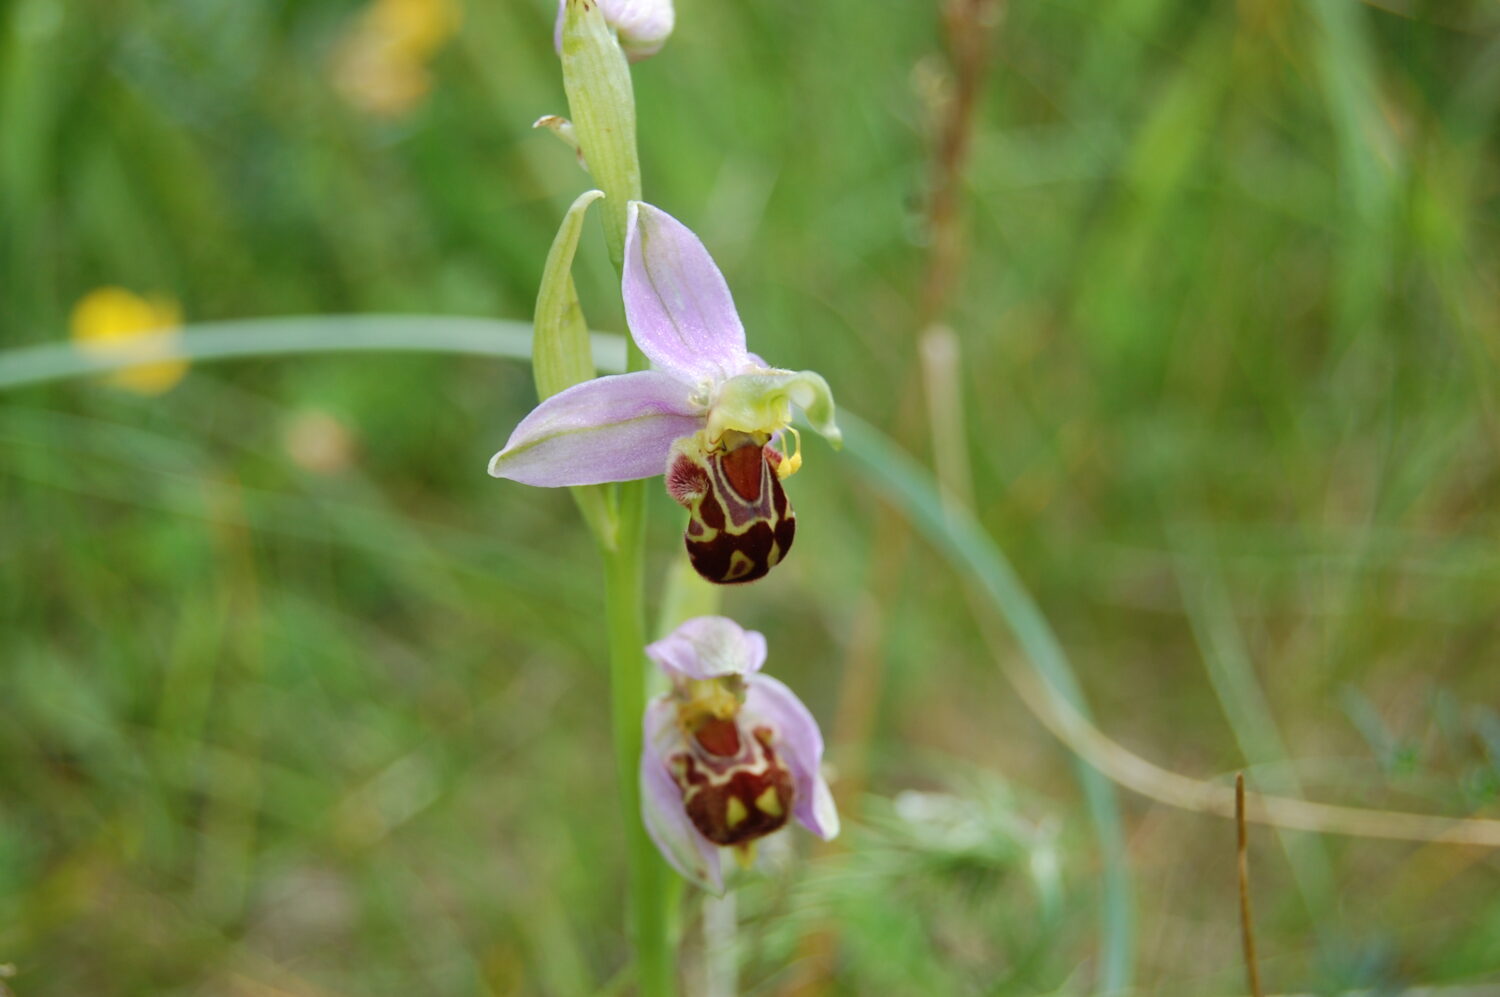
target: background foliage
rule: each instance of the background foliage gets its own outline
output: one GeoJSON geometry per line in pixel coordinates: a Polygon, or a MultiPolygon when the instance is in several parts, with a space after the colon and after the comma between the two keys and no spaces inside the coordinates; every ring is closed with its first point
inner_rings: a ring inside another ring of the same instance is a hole
{"type": "MultiPolygon", "coordinates": [[[[1500,8],[1488,0],[1014,1],[1010,0],[995,33],[961,201],[969,251],[947,316],[960,346],[963,440],[977,514],[1013,560],[1070,651],[1101,726],[1137,752],[1204,778],[1247,767],[1253,784],[1333,801],[1452,814],[1494,814],[1500,789],[1499,544],[1500,8]]],[[[567,496],[490,481],[482,466],[534,399],[527,369],[475,358],[343,356],[197,366],[171,393],[147,398],[84,380],[14,392],[0,402],[0,951],[16,994],[583,994],[614,986],[625,959],[596,561],[567,496]]],[[[466,0],[457,21],[442,7],[405,54],[413,94],[369,98],[341,67],[373,16],[354,3],[215,0],[4,0],[0,12],[0,328],[5,347],[65,338],[72,304],[101,284],[175,298],[186,318],[387,311],[526,317],[557,219],[587,179],[532,119],[564,109],[545,0],[466,0]]],[[[1098,957],[1099,864],[1067,757],[1004,686],[955,576],[821,446],[792,485],[802,530],[778,583],[730,593],[727,610],[768,635],[776,667],[826,722],[849,833],[826,852],[797,837],[740,896],[737,956],[746,993],[1004,994],[1086,990],[1098,957]]],[[[923,3],[682,2],[673,42],[635,72],[647,197],[694,226],[725,270],[758,353],[825,373],[843,402],[924,455],[933,449],[918,360],[935,122],[951,88],[938,9],[923,3]]],[[[1275,990],[1394,989],[1500,980],[1500,866],[1489,852],[1256,832],[1251,838],[1264,973],[1275,990]]],[[[1230,825],[1126,797],[1140,991],[1217,994],[1241,987],[1230,825]]],[[[577,274],[593,327],[620,330],[611,269],[594,231],[577,274]]],[[[653,508],[654,574],[675,560],[680,517],[663,494],[653,508]]],[[[696,898],[686,898],[685,975],[702,972],[696,898]]]]}

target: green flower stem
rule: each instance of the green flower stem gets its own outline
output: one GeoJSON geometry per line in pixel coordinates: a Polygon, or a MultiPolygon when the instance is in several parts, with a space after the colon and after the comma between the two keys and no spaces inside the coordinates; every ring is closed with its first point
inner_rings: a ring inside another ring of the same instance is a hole
{"type": "MultiPolygon", "coordinates": [[[[601,550],[605,563],[605,592],[609,639],[613,733],[622,805],[622,825],[626,828],[633,936],[637,971],[637,993],[642,997],[671,997],[675,992],[675,947],[672,928],[676,883],[646,831],[641,814],[639,776],[647,689],[644,575],[647,481],[639,480],[617,484],[615,547],[601,550]]],[[[632,341],[627,340],[627,369],[645,370],[648,362],[632,341]]]]}
{"type": "Polygon", "coordinates": [[[669,921],[669,872],[646,832],[640,809],[639,771],[646,700],[644,566],[643,550],[646,520],[645,482],[622,483],[617,494],[618,527],[615,548],[603,550],[610,665],[613,733],[628,851],[632,924],[637,966],[637,992],[644,997],[667,997],[675,991],[673,950],[669,921]]]}
{"type": "MultiPolygon", "coordinates": [[[[644,565],[646,506],[645,482],[624,482],[615,489],[617,530],[613,548],[603,545],[610,656],[612,713],[622,807],[622,822],[628,842],[632,926],[637,960],[637,992],[643,997],[669,997],[674,991],[675,958],[669,929],[671,896],[667,869],[647,834],[641,816],[638,772],[642,748],[642,726],[646,699],[644,565]]],[[[633,89],[627,60],[597,3],[586,0],[566,0],[560,62],[574,130],[589,171],[605,195],[604,231],[610,255],[617,269],[622,271],[628,202],[642,197],[633,89]]],[[[647,360],[631,342],[627,348],[627,369],[645,370],[647,360]]]]}

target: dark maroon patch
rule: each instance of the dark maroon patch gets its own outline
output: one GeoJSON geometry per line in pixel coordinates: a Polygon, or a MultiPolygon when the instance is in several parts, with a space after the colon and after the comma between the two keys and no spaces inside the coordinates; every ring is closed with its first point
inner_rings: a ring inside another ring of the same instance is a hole
{"type": "Polygon", "coordinates": [[[726,520],[722,503],[718,501],[716,496],[710,491],[701,498],[690,510],[696,518],[700,520],[710,531],[722,531],[726,525],[726,520]]]}
{"type": "Polygon", "coordinates": [[[753,581],[765,576],[784,557],[784,551],[775,549],[777,539],[770,523],[762,521],[753,524],[743,533],[736,534],[722,531],[712,540],[695,540],[690,533],[685,534],[685,544],[691,561],[696,571],[707,580],[722,584],[735,584],[753,581]],[[743,560],[734,556],[736,552],[744,554],[743,560]]]}
{"type": "Polygon", "coordinates": [[[792,545],[796,531],[796,522],[795,517],[789,514],[778,523],[774,531],[778,550],[778,561],[785,558],[792,545]]]}
{"type": "MultiPolygon", "coordinates": [[[[771,476],[772,486],[772,507],[777,516],[789,516],[789,505],[779,476],[775,474],[773,469],[771,476]]],[[[780,456],[776,450],[768,444],[764,449],[764,455],[767,465],[774,469],[780,456]]]]}

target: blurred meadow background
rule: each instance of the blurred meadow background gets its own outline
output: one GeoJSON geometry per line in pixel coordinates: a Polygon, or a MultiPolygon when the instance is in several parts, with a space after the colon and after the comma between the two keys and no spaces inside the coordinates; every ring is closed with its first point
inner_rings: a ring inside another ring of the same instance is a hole
{"type": "MultiPolygon", "coordinates": [[[[634,67],[646,196],[696,229],[725,271],[757,353],[826,374],[841,402],[938,471],[950,501],[972,508],[1056,630],[1099,727],[1128,749],[1183,774],[1336,803],[1453,816],[1500,816],[1500,5],[1490,0],[940,0],[684,1],[665,52],[634,67]]],[[[526,365],[481,357],[365,352],[198,363],[12,388],[0,396],[0,958],[15,995],[627,994],[630,990],[597,558],[567,495],[490,480],[483,467],[536,397],[526,365]]],[[[535,118],[565,111],[548,0],[3,0],[0,4],[0,344],[7,352],[142,324],[352,312],[528,319],[546,251],[564,209],[589,180],[535,118]]],[[[796,550],[771,583],[728,592],[725,610],[769,637],[773,668],[822,719],[846,833],[829,848],[788,832],[729,910],[682,899],[684,993],[702,995],[705,966],[737,966],[739,993],[763,995],[1002,995],[1094,992],[1105,979],[1144,994],[1242,993],[1233,823],[1115,789],[1121,835],[1109,849],[1069,752],[1024,708],[1003,670],[1029,667],[994,611],[849,461],[815,440],[789,489],[801,522],[796,550]],[[732,945],[700,924],[739,920],[732,945]]],[[[1500,857],[1484,849],[1250,829],[1261,972],[1272,992],[1470,993],[1500,987],[1500,857]]],[[[576,275],[592,328],[623,332],[613,272],[591,220],[576,275]]],[[[653,488],[650,585],[680,558],[681,511],[653,488]]]]}

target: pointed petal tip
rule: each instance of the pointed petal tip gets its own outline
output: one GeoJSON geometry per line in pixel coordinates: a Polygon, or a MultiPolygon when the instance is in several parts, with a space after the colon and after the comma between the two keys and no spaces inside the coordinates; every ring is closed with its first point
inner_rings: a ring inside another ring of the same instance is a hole
{"type": "Polygon", "coordinates": [[[489,474],[542,488],[596,484],[653,477],[663,472],[673,441],[696,432],[700,421],[683,384],[664,372],[640,371],[583,381],[544,400],[519,423],[504,447],[491,461],[489,474]]]}
{"type": "Polygon", "coordinates": [[[655,366],[694,382],[725,380],[748,365],[744,330],[726,281],[703,243],[687,226],[663,210],[640,200],[627,204],[627,226],[622,288],[627,322],[634,340],[655,366]]]}
{"type": "Polygon", "coordinates": [[[790,397],[803,411],[811,427],[825,438],[835,450],[841,449],[843,441],[842,433],[835,421],[835,405],[830,387],[825,379],[815,371],[803,370],[795,375],[790,386],[790,397]]]}
{"type": "Polygon", "coordinates": [[[839,833],[839,819],[832,793],[821,771],[824,746],[821,732],[811,712],[786,684],[768,675],[758,674],[748,682],[745,710],[759,721],[767,722],[780,735],[779,750],[791,770],[797,789],[792,815],[807,829],[827,841],[839,833]]]}
{"type": "Polygon", "coordinates": [[[721,866],[716,865],[713,871],[714,878],[710,880],[693,880],[694,884],[707,893],[717,899],[722,899],[728,894],[728,888],[723,879],[721,866]]]}
{"type": "Polygon", "coordinates": [[[829,786],[820,773],[814,777],[813,801],[810,808],[804,808],[795,815],[798,821],[812,833],[826,841],[832,840],[838,836],[841,830],[841,822],[829,786]]]}

